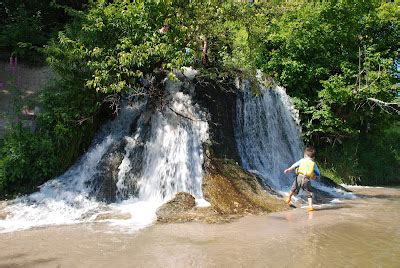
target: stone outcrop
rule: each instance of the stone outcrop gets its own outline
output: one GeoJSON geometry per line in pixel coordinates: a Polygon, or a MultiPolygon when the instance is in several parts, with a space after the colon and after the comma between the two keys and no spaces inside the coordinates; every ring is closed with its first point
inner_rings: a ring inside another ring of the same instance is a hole
{"type": "Polygon", "coordinates": [[[290,209],[282,197],[271,189],[263,186],[259,178],[243,169],[237,162],[240,161],[236,146],[234,131],[236,96],[236,90],[232,82],[227,82],[224,86],[205,81],[196,81],[196,99],[199,104],[207,109],[210,116],[208,121],[210,128],[210,142],[205,151],[205,158],[203,182],[202,188],[204,197],[212,206],[205,208],[194,208],[194,198],[186,193],[180,193],[172,200],[161,207],[157,213],[159,222],[182,222],[189,221],[220,222],[229,221],[247,214],[259,214],[290,209]]]}
{"type": "Polygon", "coordinates": [[[102,213],[96,216],[95,220],[97,221],[106,220],[127,220],[131,218],[131,214],[130,213],[112,212],[104,212],[106,213],[102,213]]]}
{"type": "Polygon", "coordinates": [[[195,207],[195,198],[188,193],[179,193],[170,201],[159,208],[157,212],[157,221],[161,223],[179,222],[198,221],[211,223],[220,222],[226,222],[248,214],[261,214],[265,213],[286,210],[290,208],[278,194],[270,189],[263,187],[260,183],[257,177],[245,171],[233,161],[215,159],[207,163],[206,174],[203,179],[203,189],[204,197],[211,205],[210,207],[202,208],[195,207]]]}
{"type": "Polygon", "coordinates": [[[235,217],[249,213],[260,213],[284,210],[289,208],[278,194],[265,186],[256,176],[244,170],[238,163],[240,160],[234,135],[235,131],[236,102],[237,90],[233,81],[226,81],[220,84],[204,81],[206,82],[198,82],[196,88],[196,98],[201,105],[207,109],[210,115],[209,120],[211,143],[206,149],[205,174],[203,178],[203,191],[205,199],[211,203],[213,209],[220,215],[231,215],[235,217]]]}
{"type": "Polygon", "coordinates": [[[0,220],[2,220],[6,219],[7,215],[8,217],[8,212],[7,212],[4,210],[7,205],[7,201],[0,201],[0,220]]]}
{"type": "Polygon", "coordinates": [[[157,210],[157,219],[159,222],[184,221],[188,221],[186,214],[195,207],[195,198],[190,194],[185,192],[181,192],[176,194],[174,198],[163,205],[157,210]]]}
{"type": "Polygon", "coordinates": [[[208,121],[209,125],[210,138],[211,146],[208,148],[215,158],[233,159],[236,163],[240,161],[239,155],[237,149],[234,133],[234,126],[236,111],[236,97],[237,91],[232,82],[227,82],[223,85],[219,84],[214,81],[197,81],[196,83],[195,98],[198,103],[208,111],[210,117],[208,121]]]}
{"type": "Polygon", "coordinates": [[[203,180],[203,190],[205,199],[211,203],[213,209],[222,215],[230,214],[234,215],[255,214],[285,210],[289,208],[280,195],[272,190],[263,186],[257,177],[252,174],[245,171],[237,164],[231,160],[213,159],[207,165],[207,172],[203,180]]]}

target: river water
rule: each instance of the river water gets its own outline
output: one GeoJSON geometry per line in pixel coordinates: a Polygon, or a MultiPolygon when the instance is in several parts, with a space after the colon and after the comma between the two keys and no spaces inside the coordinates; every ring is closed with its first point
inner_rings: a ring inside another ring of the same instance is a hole
{"type": "Polygon", "coordinates": [[[221,224],[210,224],[194,223],[154,225],[134,233],[128,233],[108,225],[96,223],[43,228],[0,234],[0,267],[127,267],[287,267],[400,267],[400,188],[369,188],[357,187],[352,189],[357,194],[358,198],[321,206],[315,212],[308,214],[304,208],[260,216],[248,216],[234,222],[221,224]]]}

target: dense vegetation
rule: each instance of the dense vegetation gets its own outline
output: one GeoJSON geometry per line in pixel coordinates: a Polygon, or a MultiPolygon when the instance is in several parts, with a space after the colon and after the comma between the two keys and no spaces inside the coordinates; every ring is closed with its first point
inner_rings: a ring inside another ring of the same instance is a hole
{"type": "MultiPolygon", "coordinates": [[[[398,94],[398,71],[395,66],[398,60],[400,24],[400,9],[398,3],[371,0],[367,1],[351,1],[347,0],[310,2],[306,1],[272,1],[253,3],[207,1],[203,3],[180,1],[110,1],[100,0],[92,2],[85,8],[68,3],[68,14],[74,17],[56,37],[50,38],[60,26],[60,21],[54,26],[38,19],[42,26],[34,36],[41,40],[24,39],[14,32],[26,30],[28,24],[37,25],[14,19],[34,10],[21,4],[16,15],[7,15],[0,29],[15,29],[1,31],[0,40],[8,40],[7,50],[29,44],[35,46],[51,38],[44,51],[50,65],[61,77],[45,90],[41,100],[44,107],[36,133],[30,133],[18,126],[13,127],[5,139],[0,156],[0,194],[27,191],[66,169],[88,144],[99,123],[100,108],[117,104],[123,96],[143,94],[155,99],[159,94],[154,88],[143,86],[143,81],[155,72],[175,70],[187,65],[201,69],[203,74],[218,81],[237,76],[248,77],[259,69],[286,88],[300,110],[305,141],[318,147],[321,153],[319,159],[326,173],[340,180],[370,184],[399,184],[400,149],[398,94]],[[72,10],[71,6],[82,10],[72,10]]],[[[40,1],[52,15],[53,5],[48,1],[40,1]]],[[[3,5],[10,7],[19,1],[5,1],[3,5]]],[[[23,16],[27,20],[33,17],[23,16]]]]}
{"type": "Polygon", "coordinates": [[[0,59],[7,60],[9,56],[17,57],[21,61],[31,64],[43,64],[45,59],[44,47],[51,38],[55,38],[57,34],[71,18],[68,11],[72,9],[83,9],[87,1],[65,0],[51,1],[53,0],[1,0],[0,5],[0,59]]]}

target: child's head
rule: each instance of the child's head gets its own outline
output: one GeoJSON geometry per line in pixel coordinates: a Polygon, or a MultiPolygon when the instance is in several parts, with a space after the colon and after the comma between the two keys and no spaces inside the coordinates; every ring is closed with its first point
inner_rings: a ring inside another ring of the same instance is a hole
{"type": "Polygon", "coordinates": [[[316,158],[315,157],[315,149],[312,147],[306,147],[304,151],[304,157],[308,157],[312,159],[316,158]]]}

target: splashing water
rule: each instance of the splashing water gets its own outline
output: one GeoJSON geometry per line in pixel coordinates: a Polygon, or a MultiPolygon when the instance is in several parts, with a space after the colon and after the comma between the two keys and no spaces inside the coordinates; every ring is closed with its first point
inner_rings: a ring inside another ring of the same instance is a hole
{"type": "MultiPolygon", "coordinates": [[[[118,187],[118,192],[122,192],[134,180],[138,193],[137,197],[124,202],[126,203],[133,202],[134,205],[137,201],[143,202],[145,200],[147,211],[153,211],[151,217],[154,218],[156,209],[166,201],[170,199],[178,192],[188,192],[196,198],[196,203],[200,205],[207,205],[207,203],[202,197],[202,189],[201,189],[203,170],[202,171],[203,157],[203,150],[202,145],[208,138],[208,125],[206,121],[206,114],[200,111],[198,105],[193,105],[190,96],[179,91],[176,83],[170,85],[168,89],[170,93],[171,103],[170,109],[165,110],[163,113],[159,112],[154,113],[151,118],[150,137],[144,148],[142,168],[138,174],[133,176],[136,172],[132,169],[133,161],[137,161],[137,157],[130,159],[129,154],[126,154],[120,167],[122,172],[119,174],[118,187]]],[[[143,119],[139,124],[138,130],[131,142],[133,144],[141,143],[144,135],[142,130],[147,126],[143,119]]]]}
{"type": "Polygon", "coordinates": [[[291,183],[291,178],[283,174],[283,170],[302,156],[302,143],[300,139],[300,132],[298,127],[295,123],[293,115],[290,111],[293,106],[290,101],[283,88],[279,87],[268,89],[260,84],[260,96],[253,96],[250,86],[250,82],[244,81],[242,88],[242,92],[238,96],[237,100],[236,121],[236,128],[235,133],[239,154],[244,168],[260,175],[266,184],[278,190],[283,190],[288,188],[291,183]]]}
{"type": "Polygon", "coordinates": [[[129,214],[128,220],[110,220],[113,224],[127,226],[132,230],[146,226],[155,220],[157,208],[170,199],[178,192],[184,191],[190,193],[196,198],[198,203],[204,204],[201,187],[202,178],[203,150],[202,145],[208,138],[208,125],[205,119],[205,114],[192,101],[190,96],[181,91],[181,83],[167,82],[166,95],[170,108],[155,112],[146,111],[146,103],[140,103],[124,107],[116,119],[102,127],[88,152],[72,167],[63,175],[42,185],[39,192],[13,200],[4,210],[9,214],[5,220],[0,221],[0,233],[47,225],[68,224],[98,220],[98,216],[108,212],[118,213],[122,215],[129,214]],[[109,169],[105,168],[106,159],[113,163],[117,163],[117,173],[115,177],[110,176],[109,169]],[[122,159],[118,162],[118,148],[122,148],[122,159]],[[104,196],[112,197],[113,202],[105,202],[104,196]],[[113,183],[112,187],[106,187],[109,180],[113,183]]]}
{"type": "Polygon", "coordinates": [[[95,139],[94,145],[90,149],[80,160],[63,175],[41,186],[40,191],[24,197],[18,198],[11,203],[6,209],[10,214],[4,221],[0,221],[0,230],[11,231],[21,229],[26,229],[35,226],[58,224],[69,224],[81,221],[84,214],[99,208],[102,204],[89,197],[90,189],[85,187],[85,183],[97,173],[97,165],[102,157],[111,146],[124,135],[128,133],[128,129],[131,121],[138,116],[140,109],[139,105],[136,107],[127,107],[122,110],[118,118],[114,121],[105,125],[95,139]]]}
{"type": "MultiPolygon", "coordinates": [[[[251,85],[249,81],[242,82],[242,91],[238,95],[236,103],[236,110],[235,135],[239,153],[243,167],[249,171],[262,178],[265,184],[285,195],[289,190],[294,178],[293,174],[286,175],[282,172],[293,163],[303,157],[303,146],[300,136],[299,118],[298,113],[284,89],[278,86],[267,88],[260,83],[259,86],[259,96],[254,96],[251,90],[251,85]]],[[[347,193],[339,189],[325,186],[318,181],[313,181],[312,184],[315,188],[334,197],[354,197],[351,193],[347,193]]]]}

